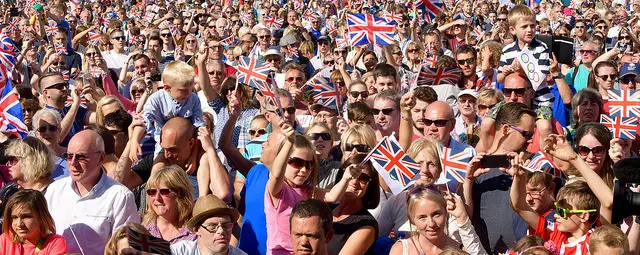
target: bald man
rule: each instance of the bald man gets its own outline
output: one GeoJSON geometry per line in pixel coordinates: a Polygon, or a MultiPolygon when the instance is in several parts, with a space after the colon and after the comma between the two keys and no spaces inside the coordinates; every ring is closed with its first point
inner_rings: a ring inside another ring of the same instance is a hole
{"type": "Polygon", "coordinates": [[[105,157],[103,139],[93,130],[84,130],[73,136],[69,142],[68,153],[64,154],[68,161],[70,176],[56,181],[49,186],[45,194],[50,212],[56,225],[56,232],[64,237],[67,243],[69,253],[103,254],[108,239],[119,227],[131,222],[139,223],[140,219],[136,207],[133,194],[124,186],[107,176],[101,167],[105,157]]]}
{"type": "Polygon", "coordinates": [[[230,201],[231,195],[231,188],[229,175],[216,153],[215,149],[208,147],[212,142],[209,136],[209,133],[196,135],[196,131],[189,120],[179,117],[174,117],[166,122],[162,129],[160,139],[160,144],[163,153],[159,154],[155,159],[153,164],[152,173],[166,166],[176,165],[186,170],[189,178],[194,187],[194,198],[207,195],[211,191],[219,198],[226,201],[230,201]],[[197,143],[197,139],[201,141],[202,147],[197,143]]]}

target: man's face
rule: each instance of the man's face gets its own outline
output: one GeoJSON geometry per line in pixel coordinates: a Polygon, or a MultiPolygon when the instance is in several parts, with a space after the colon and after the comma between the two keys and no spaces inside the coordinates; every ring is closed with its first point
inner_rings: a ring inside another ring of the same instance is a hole
{"type": "Polygon", "coordinates": [[[167,28],[167,30],[162,30],[160,33],[160,35],[164,44],[167,45],[171,44],[172,40],[172,37],[170,32],[167,28]]]}
{"type": "Polygon", "coordinates": [[[114,49],[123,49],[125,45],[124,45],[126,38],[125,38],[123,33],[118,31],[111,34],[111,44],[113,45],[114,49]]]}
{"type": "Polygon", "coordinates": [[[60,75],[55,75],[44,78],[41,82],[41,86],[43,93],[46,98],[48,102],[59,103],[63,103],[66,101],[68,93],[68,84],[64,80],[64,78],[60,75]]]}
{"type": "Polygon", "coordinates": [[[327,254],[327,243],[331,240],[332,233],[324,233],[320,217],[318,216],[313,216],[305,218],[301,218],[295,215],[291,220],[291,233],[293,252],[296,255],[322,255],[327,254]]]}
{"type": "Polygon", "coordinates": [[[203,245],[207,249],[211,251],[215,254],[226,254],[229,248],[229,244],[231,236],[234,223],[231,220],[229,216],[225,215],[216,215],[218,216],[213,216],[204,221],[201,225],[196,227],[197,229],[196,234],[199,238],[198,239],[198,243],[203,245]]]}
{"type": "Polygon", "coordinates": [[[490,13],[489,12],[488,17],[492,24],[495,23],[496,23],[497,19],[497,17],[496,13],[492,13],[494,12],[490,13]]]}
{"type": "Polygon", "coordinates": [[[434,35],[425,35],[424,40],[425,38],[425,45],[426,53],[432,55],[438,55],[439,51],[440,51],[441,43],[439,40],[438,36],[434,35]]]}
{"type": "Polygon", "coordinates": [[[269,122],[273,125],[279,124],[282,119],[293,127],[295,123],[295,108],[294,103],[291,97],[279,96],[283,116],[280,116],[280,112],[278,109],[268,112],[268,117],[269,122]]]}
{"type": "Polygon", "coordinates": [[[471,76],[475,74],[477,64],[476,63],[476,56],[472,53],[460,53],[462,54],[457,54],[456,59],[457,57],[458,66],[462,69],[463,73],[464,76],[467,77],[471,76]]]}
{"type": "Polygon", "coordinates": [[[253,47],[255,42],[251,40],[251,34],[246,34],[241,37],[241,42],[240,46],[242,47],[243,51],[249,51],[251,47],[253,47]]]}
{"type": "Polygon", "coordinates": [[[536,24],[534,20],[524,19],[520,19],[516,22],[516,26],[510,26],[510,30],[512,34],[515,34],[517,38],[521,39],[523,42],[528,43],[532,41],[535,35],[536,31],[536,24]]]}
{"type": "Polygon", "coordinates": [[[380,92],[388,90],[396,90],[396,82],[395,77],[389,76],[380,76],[382,77],[377,77],[376,80],[375,86],[378,92],[380,92]]]}
{"type": "Polygon", "coordinates": [[[426,138],[434,142],[438,142],[444,144],[448,144],[450,137],[451,132],[455,126],[455,122],[452,115],[451,117],[448,112],[449,111],[445,111],[440,108],[431,108],[427,110],[426,115],[424,121],[424,134],[426,138]]]}
{"type": "Polygon", "coordinates": [[[87,141],[86,135],[72,138],[70,142],[67,150],[70,155],[74,155],[72,159],[68,160],[69,173],[73,181],[77,182],[81,182],[94,179],[102,171],[100,170],[104,156],[104,151],[101,152],[97,150],[91,141],[87,141]]]}
{"type": "Polygon", "coordinates": [[[180,166],[184,166],[191,153],[191,149],[192,145],[191,139],[184,139],[189,136],[187,136],[174,130],[166,131],[163,130],[162,134],[161,144],[166,160],[172,164],[176,164],[180,166]]]}
{"type": "Polygon", "coordinates": [[[258,33],[258,42],[261,46],[266,47],[267,47],[271,44],[270,43],[271,36],[268,31],[262,30],[258,33]]]}
{"type": "Polygon", "coordinates": [[[298,16],[296,12],[292,10],[293,11],[289,11],[287,15],[287,22],[290,24],[295,24],[297,22],[298,18],[298,16]]]}
{"type": "Polygon", "coordinates": [[[497,17],[497,21],[500,22],[507,22],[507,15],[505,14],[499,14],[497,17]]]}
{"type": "Polygon", "coordinates": [[[329,41],[325,40],[322,40],[318,41],[318,51],[323,54],[325,54],[329,51],[329,47],[330,45],[329,41]]]}
{"type": "Polygon", "coordinates": [[[210,49],[209,54],[209,59],[214,60],[222,60],[223,52],[224,48],[221,44],[220,41],[212,40],[211,40],[207,42],[210,49]]]}
{"type": "Polygon", "coordinates": [[[476,100],[477,99],[472,96],[468,95],[463,95],[458,98],[457,104],[458,102],[458,108],[459,110],[461,115],[466,116],[472,116],[476,115],[476,100]]]}
{"type": "Polygon", "coordinates": [[[162,50],[162,44],[157,40],[150,40],[148,43],[148,48],[153,52],[157,54],[160,54],[162,50]]]}
{"type": "Polygon", "coordinates": [[[289,69],[285,74],[285,89],[290,90],[300,88],[305,82],[304,74],[299,70],[297,69],[289,69]]]}
{"type": "Polygon", "coordinates": [[[322,107],[315,116],[315,122],[320,122],[326,124],[329,128],[331,130],[337,130],[337,119],[338,121],[337,115],[337,111],[322,107]]]}
{"type": "Polygon", "coordinates": [[[403,21],[403,22],[396,25],[397,30],[399,34],[406,34],[408,29],[409,25],[407,21],[403,21]]]}
{"type": "Polygon", "coordinates": [[[520,119],[520,123],[514,126],[520,130],[517,130],[512,127],[508,127],[505,142],[503,143],[506,151],[520,152],[525,150],[530,143],[532,142],[532,138],[526,136],[522,133],[518,131],[521,130],[528,133],[533,134],[534,130],[535,123],[535,119],[531,116],[527,114],[523,114],[520,119]]]}
{"type": "Polygon", "coordinates": [[[212,61],[214,62],[210,62],[207,66],[207,71],[209,75],[210,82],[213,87],[215,87],[219,86],[224,79],[225,73],[224,66],[220,63],[216,61],[212,61]]]}
{"type": "Polygon", "coordinates": [[[518,102],[530,105],[532,101],[533,93],[533,89],[529,85],[529,83],[524,80],[525,78],[516,75],[512,75],[507,77],[503,91],[505,98],[506,103],[513,102],[518,102]]]}
{"type": "Polygon", "coordinates": [[[121,156],[123,151],[127,144],[128,143],[127,130],[123,130],[119,128],[116,126],[105,126],[111,133],[113,135],[115,142],[114,147],[115,145],[115,154],[118,158],[119,157],[121,156]]]}
{"type": "Polygon", "coordinates": [[[227,24],[227,20],[225,19],[221,19],[216,22],[216,26],[215,29],[217,33],[220,37],[224,39],[225,38],[228,36],[227,24]]]}
{"type": "Polygon", "coordinates": [[[380,98],[376,100],[375,99],[372,109],[374,116],[375,123],[377,127],[377,129],[386,134],[397,130],[399,126],[400,117],[400,113],[396,103],[389,99],[384,98],[380,98]]]}
{"type": "Polygon", "coordinates": [[[137,77],[142,77],[146,74],[145,73],[150,71],[149,65],[148,61],[144,58],[141,58],[135,61],[134,62],[134,71],[137,77]]]}
{"type": "Polygon", "coordinates": [[[416,100],[416,104],[415,105],[411,110],[411,115],[413,122],[414,127],[421,133],[418,135],[423,135],[424,127],[423,119],[424,120],[426,116],[426,108],[430,105],[426,102],[421,100],[416,100]]]}
{"type": "Polygon", "coordinates": [[[582,38],[585,34],[585,23],[583,22],[576,22],[575,27],[576,36],[582,38]]]}
{"type": "Polygon", "coordinates": [[[596,58],[598,56],[598,52],[596,49],[595,45],[591,43],[585,43],[582,47],[580,51],[582,58],[582,62],[585,63],[589,64],[593,62],[596,58]]]}
{"type": "Polygon", "coordinates": [[[55,43],[60,43],[58,44],[66,45],[67,39],[65,38],[67,38],[66,34],[60,32],[56,32],[53,38],[55,43]]]}

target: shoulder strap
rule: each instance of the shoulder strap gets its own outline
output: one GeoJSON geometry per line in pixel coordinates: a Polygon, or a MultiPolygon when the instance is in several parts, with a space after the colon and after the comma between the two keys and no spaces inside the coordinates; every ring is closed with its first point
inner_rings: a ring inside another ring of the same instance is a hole
{"type": "Polygon", "coordinates": [[[407,239],[401,239],[398,241],[400,241],[402,245],[402,250],[403,248],[402,253],[404,255],[408,255],[410,254],[409,243],[407,239]]]}
{"type": "Polygon", "coordinates": [[[575,88],[576,85],[575,82],[576,78],[578,75],[580,69],[580,65],[582,64],[580,64],[574,68],[572,79],[572,84],[575,88]]]}

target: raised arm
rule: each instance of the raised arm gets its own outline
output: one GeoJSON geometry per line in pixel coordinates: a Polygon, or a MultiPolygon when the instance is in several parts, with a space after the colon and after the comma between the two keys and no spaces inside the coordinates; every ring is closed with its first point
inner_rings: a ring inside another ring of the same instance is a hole
{"type": "Polygon", "coordinates": [[[197,56],[196,62],[198,73],[197,81],[201,88],[204,95],[207,100],[207,102],[215,100],[219,97],[217,90],[213,88],[211,84],[209,75],[206,66],[206,62],[208,58],[209,54],[209,48],[207,47],[203,50],[201,49],[197,56]]]}
{"type": "Polygon", "coordinates": [[[79,43],[89,32],[94,30],[97,27],[94,25],[90,27],[81,32],[76,34],[73,38],[72,41],[72,47],[75,51],[76,50],[79,43]]]}
{"type": "Polygon", "coordinates": [[[536,211],[529,206],[526,201],[526,191],[527,179],[526,172],[519,165],[524,160],[523,153],[512,159],[512,166],[509,172],[513,177],[512,185],[510,192],[510,203],[513,210],[520,215],[520,216],[530,227],[535,229],[537,227],[539,216],[536,211]]]}
{"type": "MultiPolygon", "coordinates": [[[[563,77],[559,77],[556,79],[555,77],[554,79],[561,97],[565,105],[571,104],[571,100],[573,96],[573,92],[563,77]]],[[[551,59],[550,60],[550,74],[554,77],[561,74],[555,54],[553,54],[551,59]]]]}
{"type": "Polygon", "coordinates": [[[79,92],[74,89],[71,90],[71,91],[73,102],[71,106],[66,114],[62,120],[60,126],[60,135],[59,139],[60,141],[64,140],[69,133],[72,127],[76,117],[81,101],[80,95],[77,93],[79,92]]]}
{"type": "Polygon", "coordinates": [[[249,171],[256,163],[243,157],[241,153],[233,145],[233,136],[234,128],[238,118],[241,111],[241,104],[236,100],[231,100],[229,103],[230,108],[229,113],[229,118],[224,127],[223,128],[219,142],[219,147],[226,157],[229,162],[233,162],[233,166],[242,174],[245,176],[248,176],[249,171]]]}
{"type": "Polygon", "coordinates": [[[291,125],[284,123],[280,123],[281,130],[286,137],[281,148],[273,162],[272,169],[270,169],[269,178],[267,185],[267,189],[273,204],[279,204],[275,201],[279,201],[280,193],[285,185],[285,173],[287,165],[287,162],[293,147],[293,142],[295,138],[295,129],[291,125]]]}
{"type": "Polygon", "coordinates": [[[232,190],[229,175],[224,166],[219,158],[211,140],[209,130],[205,127],[198,128],[198,137],[206,153],[204,156],[206,157],[208,164],[209,181],[205,187],[208,187],[213,193],[217,197],[225,201],[231,201],[232,190]]]}
{"type": "Polygon", "coordinates": [[[401,115],[400,125],[399,130],[399,144],[406,152],[410,146],[412,141],[413,131],[413,122],[411,114],[411,110],[416,104],[415,98],[412,90],[402,96],[400,103],[401,115]]]}
{"type": "MultiPolygon", "coordinates": [[[[131,168],[133,163],[127,156],[129,153],[131,148],[130,143],[127,143],[121,157],[119,159],[115,171],[112,173],[107,172],[108,176],[119,182],[124,185],[130,189],[132,189],[138,186],[143,183],[142,179],[138,175],[133,172],[131,168]]],[[[131,124],[128,129],[129,134],[133,134],[134,127],[144,125],[140,118],[134,118],[134,120],[131,124]]]]}

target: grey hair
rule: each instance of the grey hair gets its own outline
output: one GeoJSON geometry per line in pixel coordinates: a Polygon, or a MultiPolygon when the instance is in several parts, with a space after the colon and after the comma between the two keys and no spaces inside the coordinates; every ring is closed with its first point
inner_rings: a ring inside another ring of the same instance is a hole
{"type": "Polygon", "coordinates": [[[56,126],[59,126],[61,122],[62,118],[59,112],[56,111],[52,109],[44,108],[45,109],[38,110],[34,115],[32,119],[32,127],[35,131],[38,127],[38,124],[41,118],[45,116],[53,116],[56,122],[56,126]]]}

